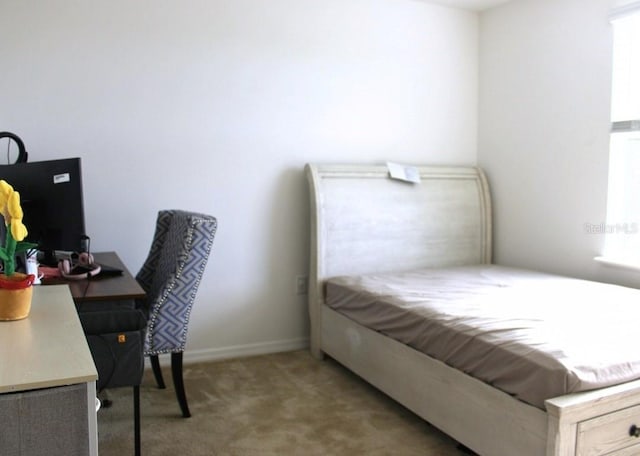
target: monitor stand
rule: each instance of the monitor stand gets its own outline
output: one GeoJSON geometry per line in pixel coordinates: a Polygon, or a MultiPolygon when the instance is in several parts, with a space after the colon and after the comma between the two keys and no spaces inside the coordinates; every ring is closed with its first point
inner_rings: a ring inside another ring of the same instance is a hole
{"type": "Polygon", "coordinates": [[[38,256],[38,261],[40,265],[50,267],[57,267],[59,259],[56,254],[55,250],[48,250],[46,251],[40,251],[40,254],[38,256]]]}

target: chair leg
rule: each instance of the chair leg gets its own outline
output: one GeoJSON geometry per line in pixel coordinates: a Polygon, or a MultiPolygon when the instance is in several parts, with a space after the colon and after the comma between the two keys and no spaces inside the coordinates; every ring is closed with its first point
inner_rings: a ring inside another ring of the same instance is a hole
{"type": "Polygon", "coordinates": [[[171,353],[172,375],[177,398],[184,418],[187,418],[191,416],[188,406],[184,387],[182,367],[183,356],[183,352],[171,353]]]}
{"type": "Polygon", "coordinates": [[[134,403],[134,438],[135,452],[135,456],[141,456],[141,446],[140,423],[140,388],[138,384],[133,387],[134,403]]]}
{"type": "Polygon", "coordinates": [[[160,366],[159,359],[159,355],[150,355],[150,359],[153,372],[155,379],[159,389],[163,389],[166,388],[163,378],[162,372],[160,366]]]}
{"type": "Polygon", "coordinates": [[[114,402],[108,398],[108,390],[104,389],[98,393],[103,397],[100,397],[101,403],[101,408],[110,408],[114,402]]]}

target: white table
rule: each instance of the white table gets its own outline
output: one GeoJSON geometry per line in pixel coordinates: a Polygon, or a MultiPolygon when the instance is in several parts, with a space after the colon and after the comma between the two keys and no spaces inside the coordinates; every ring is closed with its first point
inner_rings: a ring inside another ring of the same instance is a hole
{"type": "Polygon", "coordinates": [[[98,456],[97,441],[96,386],[97,372],[82,329],[68,285],[35,286],[30,314],[26,319],[8,322],[0,321],[0,453],[4,456],[55,456],[98,456]]]}

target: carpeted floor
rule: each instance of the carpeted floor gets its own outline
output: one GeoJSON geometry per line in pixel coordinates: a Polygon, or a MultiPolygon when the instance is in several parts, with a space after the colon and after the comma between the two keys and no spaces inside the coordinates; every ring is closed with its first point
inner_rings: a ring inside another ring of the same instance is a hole
{"type": "MultiPolygon", "coordinates": [[[[151,371],[146,371],[141,391],[142,425],[142,456],[211,455],[264,456],[297,455],[383,455],[457,456],[467,454],[457,449],[455,442],[330,359],[319,361],[311,357],[307,351],[292,352],[209,363],[185,365],[185,383],[192,417],[187,419],[181,417],[168,369],[163,370],[168,389],[156,389],[151,371]]],[[[113,405],[98,412],[99,456],[120,456],[133,455],[133,433],[132,388],[108,390],[107,397],[113,400],[113,405]]]]}

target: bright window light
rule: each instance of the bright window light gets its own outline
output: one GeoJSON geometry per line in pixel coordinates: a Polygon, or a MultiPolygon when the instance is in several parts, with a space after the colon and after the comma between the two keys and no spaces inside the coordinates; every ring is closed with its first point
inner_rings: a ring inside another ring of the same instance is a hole
{"type": "Polygon", "coordinates": [[[640,265],[640,11],[613,21],[614,42],[612,88],[612,129],[610,147],[607,222],[605,227],[606,239],[604,257],[625,262],[640,265]]]}

